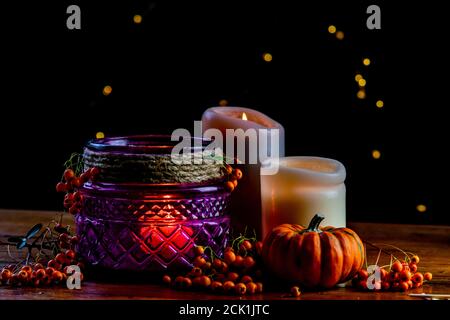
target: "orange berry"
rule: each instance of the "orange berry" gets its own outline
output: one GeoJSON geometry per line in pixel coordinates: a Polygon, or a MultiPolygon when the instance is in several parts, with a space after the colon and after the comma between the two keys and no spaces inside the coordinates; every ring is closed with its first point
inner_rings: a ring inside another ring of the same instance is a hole
{"type": "Polygon", "coordinates": [[[228,272],[227,278],[229,281],[233,281],[233,282],[237,281],[238,277],[239,279],[239,274],[235,272],[230,272],[229,274],[228,272]]]}
{"type": "Polygon", "coordinates": [[[29,277],[30,278],[29,274],[25,271],[21,270],[17,275],[18,276],[18,280],[23,283],[28,281],[29,277]]]}
{"type": "Polygon", "coordinates": [[[194,249],[194,253],[196,256],[200,256],[204,254],[204,247],[202,246],[196,246],[194,249]]]}
{"type": "Polygon", "coordinates": [[[202,269],[198,267],[194,267],[191,271],[190,274],[195,277],[197,277],[201,276],[203,272],[202,273],[202,269]]]}
{"type": "Polygon", "coordinates": [[[233,169],[232,166],[231,166],[227,164],[225,167],[225,169],[228,175],[231,175],[233,173],[233,169]]]}
{"type": "Polygon", "coordinates": [[[250,282],[246,284],[246,292],[251,295],[256,293],[257,291],[257,286],[254,282],[250,282]]]}
{"type": "Polygon", "coordinates": [[[36,278],[39,279],[44,279],[46,275],[46,273],[45,269],[40,269],[36,271],[36,278]]]}
{"type": "Polygon", "coordinates": [[[0,275],[0,280],[4,282],[8,281],[12,276],[13,275],[11,271],[8,269],[3,269],[0,275]]]}
{"type": "Polygon", "coordinates": [[[399,261],[397,261],[393,263],[391,269],[392,270],[396,272],[401,272],[403,270],[403,266],[401,262],[399,261]]]}
{"type": "Polygon", "coordinates": [[[225,292],[231,292],[229,291],[234,290],[235,284],[233,281],[226,281],[225,283],[224,281],[223,288],[225,292]]]}
{"type": "Polygon", "coordinates": [[[212,281],[211,287],[212,291],[216,292],[220,292],[223,291],[223,285],[222,283],[218,281],[214,281],[213,283],[212,281]]]}
{"type": "Polygon", "coordinates": [[[242,256],[238,255],[237,255],[234,262],[233,263],[234,266],[237,267],[242,267],[243,265],[244,258],[242,256]]]}
{"type": "Polygon", "coordinates": [[[412,262],[409,264],[409,268],[412,273],[415,273],[417,270],[417,265],[414,263],[412,262]]]}
{"type": "Polygon", "coordinates": [[[197,256],[194,260],[193,264],[194,264],[195,268],[196,267],[202,268],[206,263],[206,260],[202,257],[201,256],[197,256]]]}
{"type": "Polygon", "coordinates": [[[204,287],[209,287],[211,284],[211,279],[207,276],[204,275],[200,277],[200,285],[204,287]]]}
{"type": "Polygon", "coordinates": [[[222,262],[221,270],[219,270],[223,273],[229,272],[228,271],[228,264],[226,262],[222,262]]]}
{"type": "Polygon", "coordinates": [[[414,264],[418,264],[420,260],[419,256],[415,255],[412,257],[411,258],[411,262],[416,263],[414,264]]]}
{"type": "Polygon", "coordinates": [[[229,250],[225,252],[224,257],[225,262],[230,265],[233,264],[236,259],[236,256],[234,252],[230,250],[229,250]]]}
{"type": "Polygon", "coordinates": [[[402,291],[407,291],[409,288],[409,286],[407,282],[403,281],[402,282],[401,280],[399,289],[402,291]]]}
{"type": "Polygon", "coordinates": [[[51,276],[53,281],[57,282],[61,282],[63,279],[63,275],[60,271],[56,271],[54,272],[53,272],[51,276]]]}
{"type": "Polygon", "coordinates": [[[252,256],[248,256],[243,259],[243,266],[246,268],[251,268],[255,265],[255,261],[252,256]]]}
{"type": "Polygon", "coordinates": [[[244,295],[246,293],[247,289],[246,285],[243,283],[238,283],[237,285],[236,283],[234,290],[235,288],[235,293],[238,295],[244,295]]]}
{"type": "Polygon", "coordinates": [[[300,288],[297,286],[293,286],[290,291],[291,295],[294,297],[299,297],[301,294],[300,288]]]}
{"type": "Polygon", "coordinates": [[[206,262],[203,266],[203,270],[210,270],[212,265],[211,262],[207,261],[209,262],[206,262]]]}
{"type": "Polygon", "coordinates": [[[368,274],[367,270],[363,269],[362,269],[358,271],[358,276],[360,280],[364,280],[368,279],[368,274]]]}
{"type": "Polygon", "coordinates": [[[234,169],[233,176],[235,179],[240,180],[242,178],[243,174],[241,170],[239,169],[234,169]]]}
{"type": "Polygon", "coordinates": [[[408,281],[407,281],[409,288],[413,288],[413,284],[414,285],[412,281],[410,280],[408,281]]]}
{"type": "Polygon", "coordinates": [[[186,277],[185,276],[181,284],[183,288],[190,288],[192,285],[192,280],[190,278],[186,277]]]}
{"type": "Polygon", "coordinates": [[[253,281],[251,277],[249,275],[245,275],[241,278],[241,282],[245,284],[249,283],[253,281]]]}
{"type": "Polygon", "coordinates": [[[225,184],[225,189],[230,192],[234,192],[233,191],[235,188],[234,183],[230,181],[227,181],[225,184]]]}
{"type": "Polygon", "coordinates": [[[240,246],[241,250],[245,251],[249,251],[251,250],[253,246],[251,242],[248,240],[244,240],[241,244],[240,246]]]}
{"type": "Polygon", "coordinates": [[[27,265],[25,266],[24,266],[20,269],[23,271],[27,272],[27,274],[31,274],[33,272],[33,268],[32,270],[31,266],[27,265]]]}
{"type": "Polygon", "coordinates": [[[231,180],[231,181],[233,184],[234,188],[236,188],[238,184],[238,181],[236,180],[231,180]]]}
{"type": "Polygon", "coordinates": [[[213,264],[212,264],[214,268],[218,270],[222,268],[223,264],[223,261],[220,259],[216,258],[215,260],[214,258],[213,264]]]}
{"type": "Polygon", "coordinates": [[[383,281],[381,284],[382,291],[383,290],[389,290],[390,288],[390,283],[387,281],[383,281]]]}
{"type": "Polygon", "coordinates": [[[423,277],[422,273],[418,272],[414,274],[411,279],[414,283],[422,283],[424,279],[424,275],[423,277]]]}
{"type": "Polygon", "coordinates": [[[432,279],[432,273],[428,272],[427,271],[424,275],[424,279],[427,281],[431,281],[432,279]]]}
{"type": "Polygon", "coordinates": [[[388,275],[388,273],[385,269],[381,268],[380,271],[380,277],[382,281],[383,279],[383,281],[387,279],[388,275]]]}
{"type": "Polygon", "coordinates": [[[176,287],[181,288],[183,287],[184,277],[182,276],[177,276],[175,279],[174,284],[176,287]]]}
{"type": "Polygon", "coordinates": [[[404,270],[403,269],[401,273],[400,271],[400,280],[405,281],[406,281],[406,282],[410,280],[412,276],[410,271],[405,269],[404,270]]]}
{"type": "Polygon", "coordinates": [[[166,285],[170,285],[172,280],[170,276],[168,275],[164,275],[162,279],[163,283],[168,284],[166,285]]]}

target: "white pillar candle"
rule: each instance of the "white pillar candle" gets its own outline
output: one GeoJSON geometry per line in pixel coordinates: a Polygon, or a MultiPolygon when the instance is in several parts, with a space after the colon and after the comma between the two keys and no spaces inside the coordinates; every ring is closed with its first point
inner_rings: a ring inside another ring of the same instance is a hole
{"type": "Polygon", "coordinates": [[[315,157],[287,157],[279,159],[279,172],[275,175],[261,176],[261,188],[263,223],[263,236],[278,225],[285,223],[297,224],[307,226],[312,217],[317,213],[321,213],[325,218],[322,226],[346,227],[346,207],[345,203],[346,190],[344,182],[346,175],[345,167],[340,162],[330,159],[315,157]]]}
{"type": "MultiPolygon", "coordinates": [[[[231,199],[231,211],[233,228],[238,232],[242,232],[246,227],[248,231],[254,229],[260,239],[262,232],[261,198],[260,185],[260,162],[262,159],[257,155],[257,164],[248,164],[248,154],[246,154],[246,163],[234,165],[243,171],[243,179],[239,181],[237,189],[233,193],[231,199]]],[[[245,131],[248,129],[278,129],[279,135],[279,155],[284,157],[284,129],[280,124],[264,114],[258,111],[252,109],[239,107],[213,107],[206,110],[202,117],[202,125],[204,131],[214,128],[220,130],[225,140],[226,133],[226,129],[242,129],[245,131]]],[[[267,148],[271,149],[269,137],[267,148]]],[[[248,141],[246,141],[246,150],[248,153],[248,141]]],[[[236,155],[236,150],[231,151],[236,155]]]]}

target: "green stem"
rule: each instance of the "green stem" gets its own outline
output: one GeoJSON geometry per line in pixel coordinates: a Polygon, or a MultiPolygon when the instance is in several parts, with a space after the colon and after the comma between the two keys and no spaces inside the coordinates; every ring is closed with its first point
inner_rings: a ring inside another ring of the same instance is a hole
{"type": "Polygon", "coordinates": [[[320,214],[316,214],[311,220],[307,229],[305,230],[307,231],[314,232],[318,232],[320,231],[319,226],[321,222],[326,218],[320,214]]]}

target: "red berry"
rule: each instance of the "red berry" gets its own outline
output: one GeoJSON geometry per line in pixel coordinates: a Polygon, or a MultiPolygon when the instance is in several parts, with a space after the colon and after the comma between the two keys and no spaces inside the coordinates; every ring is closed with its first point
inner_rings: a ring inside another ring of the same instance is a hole
{"type": "Polygon", "coordinates": [[[73,236],[70,240],[71,244],[75,244],[79,243],[79,239],[78,236],[73,236]]]}
{"type": "Polygon", "coordinates": [[[360,280],[367,280],[369,275],[368,274],[367,270],[363,269],[362,269],[358,272],[358,276],[360,280]]]}
{"type": "Polygon", "coordinates": [[[247,240],[244,240],[240,246],[240,249],[244,251],[250,251],[252,248],[253,247],[251,242],[247,240]]]}
{"type": "Polygon", "coordinates": [[[91,176],[90,171],[87,171],[85,172],[80,175],[80,179],[82,182],[83,183],[87,182],[87,180],[88,182],[91,176]]]}
{"type": "Polygon", "coordinates": [[[47,264],[48,268],[46,269],[51,268],[57,270],[59,270],[61,267],[60,263],[59,263],[55,260],[54,259],[50,260],[47,264]]]}
{"type": "Polygon", "coordinates": [[[39,279],[44,279],[44,278],[46,275],[46,270],[44,269],[38,269],[36,272],[36,278],[39,279]]]}
{"type": "Polygon", "coordinates": [[[390,288],[390,283],[386,281],[383,281],[381,284],[382,291],[383,290],[389,290],[390,288]]]}
{"type": "Polygon", "coordinates": [[[397,261],[393,263],[391,269],[396,272],[401,272],[403,270],[403,266],[401,262],[399,261],[397,261]]]}
{"type": "Polygon", "coordinates": [[[63,274],[59,271],[54,271],[51,276],[53,281],[57,282],[61,282],[63,279],[63,274]]]}
{"type": "Polygon", "coordinates": [[[248,256],[244,258],[243,262],[243,266],[246,268],[252,268],[255,264],[255,260],[250,256],[248,256]]]}
{"type": "Polygon", "coordinates": [[[55,259],[58,263],[62,265],[66,264],[67,260],[66,255],[63,253],[58,253],[55,258],[55,259]]]}
{"type": "Polygon", "coordinates": [[[27,282],[30,276],[29,275],[26,271],[22,270],[17,274],[18,276],[18,280],[23,283],[27,282]]]}
{"type": "Polygon", "coordinates": [[[407,282],[403,281],[399,283],[401,284],[400,285],[399,289],[402,291],[407,291],[409,288],[409,286],[407,282]]]}
{"type": "Polygon", "coordinates": [[[67,259],[67,260],[71,261],[75,259],[76,254],[75,251],[71,250],[67,250],[65,254],[67,259]]]}
{"type": "Polygon", "coordinates": [[[386,280],[388,276],[388,272],[383,268],[381,268],[380,271],[380,276],[381,280],[386,280]]]}
{"type": "Polygon", "coordinates": [[[39,269],[44,269],[44,267],[41,263],[37,263],[35,264],[33,269],[36,271],[41,270],[39,269]]]}
{"type": "Polygon", "coordinates": [[[358,283],[358,287],[363,290],[367,290],[368,289],[367,284],[367,279],[363,280],[360,280],[358,283]]]}
{"type": "Polygon", "coordinates": [[[69,182],[70,181],[74,178],[75,178],[75,174],[73,170],[71,169],[66,169],[64,172],[64,177],[65,181],[69,182]]]}
{"type": "Polygon", "coordinates": [[[171,277],[168,275],[164,275],[162,279],[163,283],[164,283],[168,285],[170,285],[172,280],[171,281],[171,277]]]}
{"type": "Polygon", "coordinates": [[[80,178],[73,178],[70,183],[71,183],[71,185],[75,188],[80,188],[82,186],[82,182],[80,178]]]}
{"type": "Polygon", "coordinates": [[[409,268],[412,273],[415,273],[417,270],[417,264],[413,263],[412,261],[409,265],[409,268]]]}
{"type": "Polygon", "coordinates": [[[422,283],[424,279],[424,275],[423,277],[422,273],[418,272],[414,274],[411,279],[414,283],[422,283]]]}
{"type": "Polygon", "coordinates": [[[100,172],[99,168],[95,167],[94,167],[90,169],[90,175],[93,180],[100,172]]]}
{"type": "Polygon", "coordinates": [[[432,273],[428,272],[427,271],[424,275],[424,279],[428,281],[431,281],[432,279],[432,273]]]}
{"type": "Polygon", "coordinates": [[[56,192],[61,193],[67,192],[68,191],[67,186],[65,183],[59,182],[56,186],[56,192]]]}
{"type": "Polygon", "coordinates": [[[244,295],[246,293],[247,289],[246,285],[243,283],[239,283],[235,285],[235,290],[236,294],[240,295],[244,295]]]}
{"type": "Polygon", "coordinates": [[[1,273],[0,274],[0,280],[4,282],[6,282],[12,277],[13,273],[8,269],[3,269],[1,273]]]}
{"type": "Polygon", "coordinates": [[[300,288],[297,286],[293,286],[290,291],[291,295],[294,297],[299,297],[301,294],[300,288]]]}
{"type": "Polygon", "coordinates": [[[72,205],[69,210],[69,213],[73,215],[77,214],[79,211],[79,209],[76,205],[72,205]]]}
{"type": "Polygon", "coordinates": [[[419,257],[420,256],[414,255],[415,256],[411,257],[411,262],[412,262],[416,264],[418,264],[420,260],[419,257]]]}
{"type": "Polygon", "coordinates": [[[403,269],[401,273],[400,271],[400,280],[404,281],[406,282],[410,280],[412,275],[411,276],[411,272],[408,270],[404,269],[404,271],[403,269]]]}

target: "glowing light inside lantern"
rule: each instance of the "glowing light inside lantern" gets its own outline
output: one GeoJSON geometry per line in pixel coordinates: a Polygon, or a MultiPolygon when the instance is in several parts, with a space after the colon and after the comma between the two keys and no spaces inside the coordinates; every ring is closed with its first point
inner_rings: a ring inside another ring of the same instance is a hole
{"type": "Polygon", "coordinates": [[[371,60],[369,58],[365,58],[364,60],[363,58],[363,63],[365,66],[369,66],[371,64],[371,60]]]}
{"type": "Polygon", "coordinates": [[[358,82],[362,79],[363,79],[363,76],[360,74],[356,74],[355,77],[355,81],[358,82]]]}
{"type": "Polygon", "coordinates": [[[336,32],[336,38],[339,40],[343,40],[344,38],[344,33],[343,31],[340,31],[336,32]]]}
{"type": "Polygon", "coordinates": [[[246,120],[248,120],[247,116],[245,112],[243,112],[242,116],[242,120],[248,121],[246,120]]]}
{"type": "Polygon", "coordinates": [[[97,132],[96,135],[97,140],[98,139],[102,139],[105,138],[105,134],[102,132],[97,132]]]}
{"type": "Polygon", "coordinates": [[[382,108],[384,106],[384,102],[382,100],[378,100],[376,103],[376,105],[378,108],[382,108]]]}
{"type": "Polygon", "coordinates": [[[334,25],[330,25],[328,28],[328,32],[331,34],[334,34],[336,31],[336,27],[334,25]]]}

